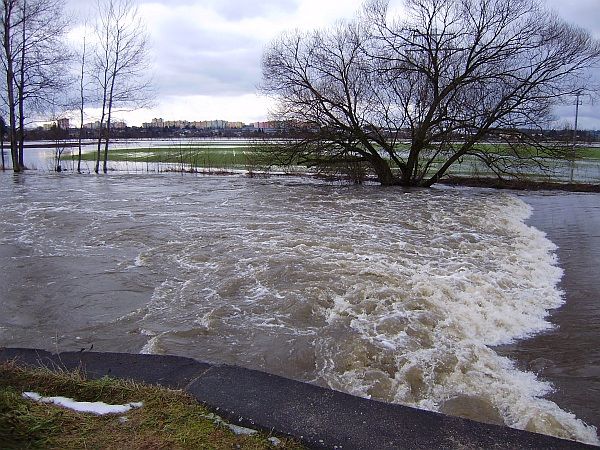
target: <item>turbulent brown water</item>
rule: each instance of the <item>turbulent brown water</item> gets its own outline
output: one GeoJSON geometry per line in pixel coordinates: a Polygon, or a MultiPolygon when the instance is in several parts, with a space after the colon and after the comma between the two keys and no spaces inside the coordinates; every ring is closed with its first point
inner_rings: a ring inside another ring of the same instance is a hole
{"type": "MultiPolygon", "coordinates": [[[[575,384],[550,398],[552,374],[539,368],[551,365],[579,377],[598,377],[598,359],[587,361],[569,327],[561,322],[569,302],[548,319],[548,312],[564,304],[561,286],[563,251],[537,229],[525,224],[535,207],[556,201],[567,211],[576,195],[518,197],[512,194],[470,189],[405,190],[321,184],[299,179],[251,179],[240,177],[203,177],[168,175],[60,176],[38,174],[21,177],[1,175],[3,193],[0,203],[1,249],[0,345],[38,347],[54,350],[79,349],[94,345],[94,350],[180,354],[213,362],[231,363],[323,385],[354,394],[590,442],[599,443],[587,410],[576,403],[575,384]],[[551,336],[563,345],[565,358],[547,362],[531,342],[551,336]],[[588,424],[578,418],[580,406],[588,424]],[[516,363],[505,355],[519,356],[516,363]]],[[[598,342],[598,297],[572,321],[594,321],[585,345],[598,342]]],[[[532,218],[542,228],[554,211],[537,213],[532,218]]],[[[586,261],[573,270],[585,270],[586,261]]]]}

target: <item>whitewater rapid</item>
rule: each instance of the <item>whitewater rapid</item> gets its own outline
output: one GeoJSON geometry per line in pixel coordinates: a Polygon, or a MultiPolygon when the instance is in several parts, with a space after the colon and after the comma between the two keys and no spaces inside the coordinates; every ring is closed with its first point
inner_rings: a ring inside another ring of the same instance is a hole
{"type": "MultiPolygon", "coordinates": [[[[223,232],[235,234],[240,241],[226,248],[228,255],[207,254],[188,242],[168,242],[176,250],[172,262],[180,275],[168,279],[155,290],[151,303],[145,308],[142,322],[160,323],[161,327],[143,326],[151,337],[143,352],[165,352],[177,347],[182,335],[221,333],[241,354],[249,349],[255,360],[236,353],[229,361],[279,373],[285,357],[254,354],[252,341],[285,340],[276,349],[263,345],[261,351],[280,354],[283,346],[299,371],[290,375],[358,395],[597,444],[596,430],[542,397],[553,391],[550,383],[538,379],[535,374],[518,370],[510,359],[498,355],[492,348],[551,328],[546,316],[564,302],[558,286],[562,274],[555,257],[555,246],[541,232],[524,224],[532,209],[513,195],[472,196],[448,193],[402,193],[397,199],[347,198],[342,194],[328,196],[316,204],[297,208],[291,217],[288,211],[258,220],[258,224],[235,222],[236,232],[227,223],[213,224],[217,240],[223,232]],[[173,321],[188,324],[190,329],[178,330],[173,321]],[[188,301],[197,296],[203,299],[192,307],[188,301]],[[289,223],[303,223],[296,228],[289,223]]],[[[143,264],[165,253],[163,249],[152,249],[137,261],[143,264]]]]}
{"type": "Polygon", "coordinates": [[[124,176],[61,178],[58,191],[51,176],[31,179],[2,199],[2,242],[26,283],[14,287],[16,294],[1,305],[0,344],[70,349],[94,342],[97,350],[179,354],[212,362],[235,364],[317,384],[358,395],[597,444],[596,430],[545,397],[554,387],[534,374],[518,369],[513,361],[498,354],[493,348],[552,328],[548,315],[565,301],[558,286],[562,276],[554,244],[540,231],[526,224],[532,208],[512,194],[466,189],[430,189],[406,191],[398,188],[339,186],[295,180],[254,180],[234,177],[124,176]]]}

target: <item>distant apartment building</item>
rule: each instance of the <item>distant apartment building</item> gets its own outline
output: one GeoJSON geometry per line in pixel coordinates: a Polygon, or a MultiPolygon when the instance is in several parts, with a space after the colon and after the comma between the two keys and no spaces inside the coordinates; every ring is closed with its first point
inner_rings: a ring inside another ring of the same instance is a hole
{"type": "MultiPolygon", "coordinates": [[[[111,129],[126,129],[127,127],[127,123],[123,121],[114,121],[116,122],[111,122],[111,129]]],[[[96,130],[100,128],[100,121],[94,121],[96,122],[92,122],[84,124],[84,129],[92,130],[96,130]]],[[[104,124],[104,127],[106,127],[106,124],[104,124]]]]}
{"type": "Polygon", "coordinates": [[[189,122],[184,120],[176,120],[174,121],[164,121],[164,128],[184,128],[189,127],[189,122]]]}
{"type": "Polygon", "coordinates": [[[229,122],[222,120],[214,120],[210,122],[210,129],[226,129],[227,127],[227,123],[229,122]]]}
{"type": "Polygon", "coordinates": [[[201,130],[217,130],[236,129],[240,129],[244,127],[244,123],[238,121],[236,122],[230,122],[223,120],[196,121],[178,120],[165,120],[161,119],[154,119],[148,123],[143,123],[143,128],[160,128],[158,129],[171,128],[181,129],[190,128],[195,128],[201,130]]]}
{"type": "Polygon", "coordinates": [[[255,129],[259,129],[264,131],[271,130],[275,130],[279,128],[280,128],[280,123],[272,121],[268,121],[264,122],[256,122],[251,124],[255,129]]]}
{"type": "Polygon", "coordinates": [[[165,127],[164,119],[160,118],[153,118],[151,122],[142,124],[142,127],[146,129],[153,128],[159,128],[161,129],[165,127]]]}
{"type": "Polygon", "coordinates": [[[68,130],[70,126],[70,122],[69,119],[63,118],[65,119],[59,119],[56,121],[43,124],[42,127],[44,131],[49,131],[56,127],[57,128],[65,130],[68,130]]]}
{"type": "Polygon", "coordinates": [[[84,124],[84,128],[93,130],[101,128],[100,127],[100,121],[97,121],[93,122],[84,124]]]}
{"type": "Polygon", "coordinates": [[[198,129],[207,130],[213,128],[212,121],[208,121],[204,120],[205,121],[200,121],[195,123],[196,128],[198,129]]]}
{"type": "Polygon", "coordinates": [[[195,127],[198,129],[216,129],[216,130],[220,129],[224,129],[228,128],[228,122],[223,120],[213,120],[209,121],[204,121],[194,122],[195,127]]]}

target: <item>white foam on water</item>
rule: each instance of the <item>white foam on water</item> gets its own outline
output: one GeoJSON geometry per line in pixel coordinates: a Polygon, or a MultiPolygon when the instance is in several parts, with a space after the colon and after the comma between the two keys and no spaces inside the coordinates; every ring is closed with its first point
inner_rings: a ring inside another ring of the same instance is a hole
{"type": "Polygon", "coordinates": [[[492,348],[551,328],[547,313],[564,302],[557,285],[563,273],[557,265],[554,245],[539,231],[524,224],[532,209],[519,199],[507,194],[421,191],[394,191],[300,188],[300,194],[289,187],[271,192],[272,182],[264,190],[244,197],[235,189],[205,192],[210,201],[196,208],[157,211],[152,219],[161,224],[155,241],[146,239],[134,264],[157,277],[153,296],[143,307],[118,319],[143,329],[149,337],[142,353],[176,353],[241,365],[316,382],[358,395],[442,412],[454,400],[477,401],[507,425],[597,444],[596,431],[543,397],[553,388],[530,373],[519,371],[510,360],[495,353],[492,348]]]}
{"type": "Polygon", "coordinates": [[[165,352],[161,345],[161,338],[167,333],[163,333],[156,335],[153,333],[146,330],[142,330],[140,334],[146,335],[151,337],[147,342],[142,348],[139,353],[142,354],[164,354],[165,352]]]}
{"type": "Polygon", "coordinates": [[[500,356],[489,347],[520,339],[553,327],[547,320],[548,311],[563,304],[562,294],[557,287],[563,272],[556,264],[555,247],[542,233],[524,223],[531,213],[530,207],[515,197],[505,196],[493,203],[482,203],[480,212],[455,210],[456,216],[430,220],[415,226],[428,228],[427,234],[433,237],[430,244],[415,245],[407,239],[399,243],[395,261],[387,255],[367,254],[357,260],[363,274],[382,281],[351,285],[323,311],[329,330],[316,342],[322,357],[320,375],[331,387],[367,397],[372,397],[438,411],[447,401],[458,398],[475,398],[487,405],[491,414],[498,414],[506,425],[595,444],[599,443],[596,430],[542,397],[552,390],[551,384],[537,379],[535,374],[519,371],[509,359],[500,356]],[[444,220],[463,228],[453,233],[445,233],[444,220]],[[340,342],[338,335],[355,336],[340,342]]]}

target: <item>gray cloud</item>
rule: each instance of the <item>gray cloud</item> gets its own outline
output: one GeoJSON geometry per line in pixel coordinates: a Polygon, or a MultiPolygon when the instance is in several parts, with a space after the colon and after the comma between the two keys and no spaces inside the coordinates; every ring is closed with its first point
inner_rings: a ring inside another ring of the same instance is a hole
{"type": "MultiPolygon", "coordinates": [[[[596,39],[600,39],[600,6],[597,0],[579,0],[575,1],[553,0],[547,0],[547,6],[554,11],[562,18],[568,22],[579,26],[590,32],[596,39]]],[[[582,104],[579,109],[579,115],[578,126],[582,129],[600,129],[600,92],[597,91],[582,99],[582,104]]],[[[567,123],[573,126],[575,118],[575,98],[566,105],[560,105],[555,110],[555,114],[558,118],[557,122],[561,125],[567,123]]],[[[597,85],[600,85],[600,77],[597,75],[600,68],[595,68],[592,72],[592,78],[597,85]]]]}
{"type": "MultiPolygon", "coordinates": [[[[245,0],[139,0],[140,5],[160,4],[168,8],[172,13],[152,21],[154,27],[148,30],[151,36],[151,51],[154,62],[154,79],[159,96],[181,97],[199,95],[218,97],[231,97],[254,93],[261,77],[260,63],[267,33],[256,34],[256,22],[253,26],[248,23],[259,19],[268,31],[270,24],[274,30],[281,21],[292,17],[301,10],[302,0],[264,0],[256,2],[245,0]],[[217,24],[207,23],[207,17],[195,17],[202,10],[210,12],[217,24]],[[201,9],[191,7],[201,5],[201,9]]],[[[587,29],[600,39],[600,9],[597,0],[579,0],[567,3],[562,0],[547,0],[548,7],[555,10],[564,19],[587,29]]],[[[582,106],[580,123],[582,127],[600,129],[600,99],[595,103],[582,106]]],[[[574,106],[564,105],[555,109],[559,123],[573,122],[574,106]]],[[[74,9],[80,11],[94,3],[80,0],[67,0],[74,9]]],[[[395,5],[402,0],[392,0],[395,5]]]]}
{"type": "MultiPolygon", "coordinates": [[[[241,29],[223,34],[215,34],[202,28],[194,17],[176,17],[173,22],[163,21],[160,29],[152,31],[157,38],[155,50],[157,61],[155,78],[160,85],[160,94],[181,96],[190,95],[231,96],[253,93],[260,80],[260,61],[264,43],[259,39],[249,35],[241,29]]],[[[268,17],[283,11],[293,12],[298,6],[298,0],[283,1],[273,0],[253,3],[244,1],[226,0],[207,0],[202,5],[212,7],[214,11],[230,23],[235,23],[251,17],[268,17]]],[[[560,0],[551,0],[547,4],[566,20],[588,29],[600,38],[600,9],[593,4],[599,0],[579,0],[576,5],[565,6],[560,0]]],[[[594,104],[582,105],[579,126],[587,128],[600,128],[600,108],[594,104]]],[[[557,123],[574,122],[574,112],[571,106],[562,105],[556,108],[557,123]]],[[[189,5],[195,2],[188,0],[176,0],[175,5],[189,5]]]]}
{"type": "Polygon", "coordinates": [[[156,71],[156,78],[160,80],[160,95],[205,95],[228,96],[240,95],[254,92],[260,76],[260,71],[255,61],[257,55],[240,51],[238,52],[228,52],[222,55],[206,54],[186,55],[181,57],[167,58],[167,64],[162,64],[156,71]]]}
{"type": "MultiPolygon", "coordinates": [[[[296,11],[300,3],[300,0],[263,0],[256,2],[245,0],[202,0],[202,5],[211,9],[227,20],[236,21],[250,18],[261,17],[267,17],[283,13],[292,14],[296,11]]],[[[169,6],[191,6],[199,4],[198,0],[142,0],[138,3],[160,3],[169,6]]]]}
{"type": "Polygon", "coordinates": [[[215,5],[215,10],[224,17],[231,20],[240,20],[248,18],[271,16],[282,13],[293,14],[297,9],[299,5],[299,0],[263,0],[256,2],[250,1],[228,0],[216,0],[211,2],[215,5]]]}
{"type": "Polygon", "coordinates": [[[155,63],[155,78],[160,85],[159,89],[162,95],[206,95],[229,96],[254,92],[260,77],[260,61],[263,45],[260,41],[241,33],[216,34],[197,26],[193,18],[183,21],[179,18],[174,18],[173,22],[169,21],[162,22],[162,29],[152,30],[153,42],[153,52],[155,63]]]}
{"type": "Polygon", "coordinates": [[[556,0],[548,0],[547,4],[549,8],[557,12],[560,17],[571,23],[576,24],[590,31],[596,38],[600,38],[600,5],[597,0],[578,0],[574,1],[556,0]]]}
{"type": "MultiPolygon", "coordinates": [[[[590,97],[581,99],[579,110],[578,119],[578,129],[600,129],[600,110],[598,107],[597,102],[594,102],[590,97]]],[[[574,126],[576,109],[575,106],[575,98],[571,103],[558,106],[555,108],[556,124],[558,128],[568,124],[569,128],[574,126]]]]}

